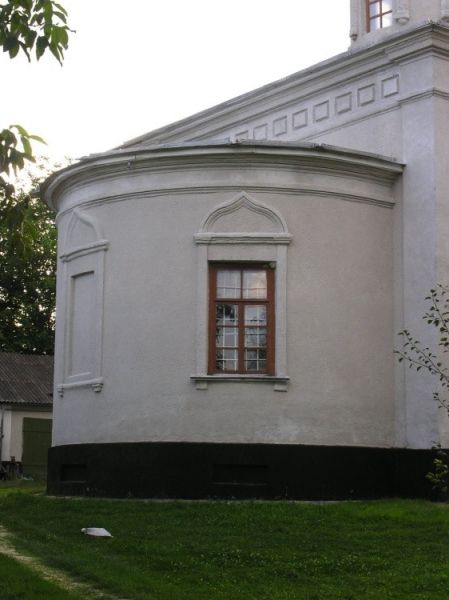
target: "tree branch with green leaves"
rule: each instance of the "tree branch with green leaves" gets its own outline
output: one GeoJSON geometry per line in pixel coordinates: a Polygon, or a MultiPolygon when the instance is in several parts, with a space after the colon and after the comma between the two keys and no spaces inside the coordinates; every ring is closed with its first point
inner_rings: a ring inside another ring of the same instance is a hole
{"type": "MultiPolygon", "coordinates": [[[[423,317],[427,324],[435,327],[438,332],[438,345],[440,349],[439,355],[428,347],[426,347],[406,329],[398,334],[403,338],[402,349],[394,351],[399,357],[399,362],[404,361],[408,363],[409,368],[419,371],[423,369],[438,378],[442,388],[449,390],[449,373],[448,362],[444,355],[449,352],[449,286],[438,285],[434,290],[433,288],[425,299],[431,304],[423,317]]],[[[434,399],[449,412],[449,398],[441,396],[439,392],[434,392],[434,399]]]]}
{"type": "MultiPolygon", "coordinates": [[[[22,51],[30,62],[34,55],[38,61],[48,50],[61,65],[64,57],[64,53],[68,46],[70,29],[67,23],[67,11],[59,4],[51,0],[0,0],[0,47],[12,60],[22,51]]],[[[32,213],[36,206],[30,197],[23,191],[17,192],[15,182],[17,175],[29,164],[35,162],[33,142],[45,143],[41,137],[31,134],[21,125],[15,124],[0,130],[0,201],[1,217],[10,229],[9,243],[19,252],[28,254],[35,240],[32,213]]]]}
{"type": "MultiPolygon", "coordinates": [[[[428,347],[423,346],[407,329],[399,333],[403,341],[401,350],[395,350],[400,362],[405,361],[411,369],[424,370],[437,377],[443,390],[447,392],[449,388],[449,370],[446,355],[449,351],[449,286],[438,285],[435,289],[431,289],[429,294],[425,299],[431,304],[423,317],[427,324],[436,328],[438,332],[438,346],[440,351],[433,351],[428,347]]],[[[449,488],[449,453],[441,448],[439,443],[435,445],[436,455],[433,461],[433,471],[428,472],[426,477],[435,491],[439,493],[440,498],[447,499],[449,488]]],[[[433,395],[434,400],[449,413],[449,399],[446,394],[443,398],[437,390],[433,395]]]]}
{"type": "Polygon", "coordinates": [[[12,125],[0,131],[0,191],[7,200],[13,196],[15,192],[15,187],[12,182],[13,176],[17,176],[19,171],[23,169],[27,162],[36,162],[32,150],[32,141],[36,141],[41,143],[45,143],[43,139],[38,136],[29,134],[21,125],[12,125]]]}
{"type": "Polygon", "coordinates": [[[61,65],[65,54],[64,53],[68,46],[70,29],[67,24],[67,11],[59,4],[51,0],[10,0],[0,3],[0,45],[10,58],[16,57],[20,51],[24,52],[28,59],[31,60],[31,53],[34,52],[38,61],[48,49],[61,65]]]}

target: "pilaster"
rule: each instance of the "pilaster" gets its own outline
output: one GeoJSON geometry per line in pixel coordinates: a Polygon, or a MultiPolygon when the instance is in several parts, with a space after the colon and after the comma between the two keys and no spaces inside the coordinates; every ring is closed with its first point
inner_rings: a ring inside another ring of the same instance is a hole
{"type": "Polygon", "coordinates": [[[405,25],[409,22],[410,18],[410,5],[409,0],[395,0],[393,7],[393,17],[399,25],[405,25]]]}

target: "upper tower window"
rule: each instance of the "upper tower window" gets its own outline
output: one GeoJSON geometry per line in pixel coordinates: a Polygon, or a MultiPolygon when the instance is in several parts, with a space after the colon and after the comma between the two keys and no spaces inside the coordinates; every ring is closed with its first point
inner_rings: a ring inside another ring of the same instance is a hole
{"type": "Polygon", "coordinates": [[[367,0],[367,31],[370,32],[393,25],[392,6],[392,0],[367,0]]]}

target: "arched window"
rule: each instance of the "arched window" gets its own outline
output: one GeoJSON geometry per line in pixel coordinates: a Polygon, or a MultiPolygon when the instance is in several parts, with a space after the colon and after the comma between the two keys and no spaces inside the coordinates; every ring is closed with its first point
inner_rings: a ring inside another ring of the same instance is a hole
{"type": "Polygon", "coordinates": [[[393,22],[392,7],[393,0],[367,0],[367,31],[370,32],[386,27],[391,26],[393,22]]]}
{"type": "Polygon", "coordinates": [[[191,376],[197,389],[206,390],[209,383],[224,382],[271,383],[275,391],[287,391],[289,378],[286,374],[287,366],[287,248],[291,241],[285,220],[275,209],[260,203],[243,191],[232,199],[214,207],[205,217],[199,231],[194,237],[198,250],[197,295],[197,336],[196,373],[191,376]]]}
{"type": "Polygon", "coordinates": [[[265,374],[274,375],[274,326],[275,322],[274,303],[274,265],[252,263],[238,264],[209,263],[210,276],[209,339],[209,373],[224,373],[265,374]]]}

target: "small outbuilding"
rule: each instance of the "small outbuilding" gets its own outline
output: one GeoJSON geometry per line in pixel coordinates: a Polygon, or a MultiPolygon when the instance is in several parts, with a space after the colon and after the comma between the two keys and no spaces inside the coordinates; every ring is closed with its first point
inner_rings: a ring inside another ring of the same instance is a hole
{"type": "Polygon", "coordinates": [[[53,356],[25,355],[13,353],[0,353],[0,459],[3,475],[14,476],[21,474],[41,478],[46,476],[48,450],[51,445],[53,386],[53,356]]]}

